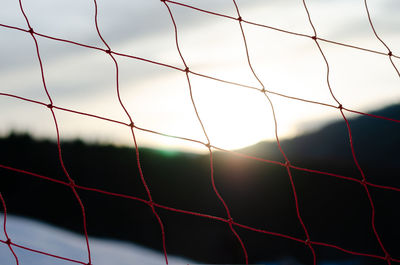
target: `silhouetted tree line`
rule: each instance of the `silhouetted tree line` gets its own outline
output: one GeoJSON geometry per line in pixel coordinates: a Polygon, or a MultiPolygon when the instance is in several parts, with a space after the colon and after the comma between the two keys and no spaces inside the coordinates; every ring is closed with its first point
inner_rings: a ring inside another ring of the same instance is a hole
{"type": "MultiPolygon", "coordinates": [[[[234,221],[250,226],[306,239],[297,217],[293,194],[286,169],[280,166],[238,157],[228,153],[214,152],[215,184],[230,208],[234,221]]],[[[383,255],[371,228],[371,209],[366,192],[359,183],[293,169],[292,173],[298,195],[301,215],[313,241],[327,242],[355,251],[383,255]]],[[[212,189],[208,155],[173,153],[141,148],[140,153],[143,172],[155,202],[172,207],[226,218],[225,210],[212,189]]],[[[139,175],[134,149],[87,143],[77,140],[62,143],[62,153],[66,168],[77,184],[148,199],[139,175]]],[[[83,232],[80,207],[69,187],[38,179],[28,175],[0,169],[0,187],[7,204],[9,213],[32,217],[79,232],[83,232]]],[[[244,263],[243,255],[239,244],[226,223],[156,208],[165,226],[167,251],[207,263],[244,263]]],[[[89,191],[78,190],[86,209],[89,235],[127,240],[160,250],[162,246],[160,228],[149,206],[137,201],[109,196],[89,191]]],[[[350,120],[357,158],[368,180],[373,183],[400,187],[400,124],[369,117],[359,116],[350,120]]],[[[282,141],[282,147],[293,165],[330,172],[361,179],[352,157],[347,129],[343,120],[328,125],[318,131],[282,141]]],[[[0,164],[23,169],[61,180],[67,180],[60,166],[56,144],[48,140],[35,140],[27,134],[12,134],[0,139],[0,164]]],[[[306,245],[286,239],[262,234],[235,227],[247,247],[251,263],[289,257],[293,257],[305,264],[312,264],[311,252],[306,245]]],[[[369,187],[376,211],[376,227],[387,250],[396,258],[400,258],[400,193],[369,187]]],[[[275,142],[264,142],[238,151],[251,155],[284,162],[275,142]]],[[[314,246],[318,260],[335,259],[353,259],[353,256],[330,248],[314,246]]],[[[400,104],[383,109],[374,114],[400,119],[400,104]]],[[[386,264],[376,259],[360,258],[363,264],[386,264]]]]}

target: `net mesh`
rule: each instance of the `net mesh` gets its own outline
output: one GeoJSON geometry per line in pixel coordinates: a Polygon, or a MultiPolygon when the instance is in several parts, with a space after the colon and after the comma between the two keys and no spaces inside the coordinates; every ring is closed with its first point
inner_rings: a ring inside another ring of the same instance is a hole
{"type": "Polygon", "coordinates": [[[65,180],[61,180],[7,165],[0,164],[0,168],[7,171],[13,171],[69,187],[80,206],[84,237],[86,241],[87,255],[87,260],[77,260],[49,253],[44,250],[33,249],[19,244],[12,239],[7,233],[7,214],[6,199],[0,194],[4,215],[3,228],[6,239],[0,242],[7,245],[19,265],[19,261],[14,249],[18,248],[74,263],[85,264],[92,264],[91,249],[87,229],[85,205],[80,198],[79,191],[83,190],[115,197],[119,197],[140,202],[147,205],[151,210],[157,221],[161,230],[160,239],[162,243],[166,264],[168,264],[167,248],[164,224],[158,212],[159,209],[208,219],[226,224],[242,249],[243,262],[249,264],[249,257],[245,242],[235,229],[239,228],[252,231],[271,237],[278,237],[306,245],[313,256],[313,264],[317,264],[316,246],[331,248],[353,255],[366,257],[377,260],[384,260],[387,264],[400,263],[400,259],[396,258],[396,253],[389,253],[375,225],[375,205],[369,189],[373,188],[396,192],[400,192],[400,188],[370,183],[358,161],[357,154],[353,145],[353,135],[347,116],[350,113],[400,124],[400,120],[363,112],[344,106],[335,96],[335,88],[331,85],[330,64],[320,43],[325,43],[359,50],[365,53],[371,53],[386,57],[394,70],[394,74],[400,75],[394,60],[400,59],[398,55],[394,54],[388,45],[375,29],[366,0],[364,0],[365,13],[375,36],[386,50],[384,52],[339,42],[319,37],[313,22],[313,15],[308,8],[306,0],[302,1],[313,35],[304,34],[253,22],[241,16],[239,5],[235,0],[231,1],[236,11],[236,16],[232,16],[202,9],[188,4],[174,1],[164,0],[160,3],[168,12],[174,31],[176,50],[180,56],[182,68],[130,54],[121,53],[113,49],[102,35],[98,20],[97,0],[93,0],[93,7],[95,12],[94,21],[98,36],[106,48],[102,48],[43,34],[34,30],[22,1],[18,4],[26,23],[26,28],[17,27],[12,25],[0,24],[2,28],[15,31],[23,32],[32,38],[40,68],[42,84],[48,100],[43,102],[9,93],[0,93],[1,97],[8,97],[38,105],[48,110],[52,115],[56,131],[59,161],[65,176],[65,180]],[[60,139],[59,122],[54,110],[85,116],[115,125],[129,127],[134,145],[140,177],[147,194],[147,198],[142,198],[84,186],[75,183],[64,164],[60,139]],[[290,182],[298,220],[304,232],[304,237],[300,238],[289,235],[261,229],[236,222],[230,211],[230,207],[218,190],[214,180],[214,161],[213,154],[215,150],[230,153],[243,159],[249,159],[277,165],[285,168],[290,182]],[[274,161],[229,150],[213,145],[209,138],[207,129],[202,119],[202,115],[196,106],[196,100],[192,93],[192,80],[194,76],[259,91],[260,97],[264,97],[272,112],[274,124],[276,141],[280,152],[284,158],[284,162],[274,161]],[[170,207],[154,200],[142,169],[141,160],[136,135],[137,131],[168,137],[201,145],[208,150],[212,188],[215,194],[225,210],[226,215],[222,217],[170,207]],[[315,241],[310,236],[307,223],[303,220],[297,192],[293,177],[292,171],[300,171],[337,178],[347,181],[360,184],[360,189],[364,190],[371,208],[371,220],[365,220],[371,223],[371,228],[380,247],[382,254],[376,254],[359,252],[326,242],[315,241]],[[119,103],[127,117],[128,122],[113,119],[65,107],[57,106],[48,90],[38,38],[43,38],[99,51],[106,53],[113,62],[115,69],[115,87],[119,103]],[[135,125],[133,117],[126,107],[119,88],[120,69],[117,57],[123,57],[172,69],[185,75],[192,105],[206,141],[171,135],[145,128],[135,125]],[[359,176],[348,176],[302,167],[291,163],[280,143],[280,138],[278,134],[278,123],[273,101],[271,95],[282,97],[295,101],[300,101],[310,104],[315,104],[338,111],[346,124],[353,161],[359,172],[359,176]],[[246,37],[244,25],[256,27],[292,35],[298,38],[309,39],[318,51],[326,66],[326,86],[336,105],[319,102],[280,93],[267,89],[257,74],[257,69],[253,66],[246,37]],[[178,30],[179,26],[174,17],[173,6],[178,6],[213,16],[217,16],[237,24],[240,29],[244,50],[240,51],[246,55],[249,70],[257,82],[258,86],[242,84],[193,71],[181,50],[178,30]]]}

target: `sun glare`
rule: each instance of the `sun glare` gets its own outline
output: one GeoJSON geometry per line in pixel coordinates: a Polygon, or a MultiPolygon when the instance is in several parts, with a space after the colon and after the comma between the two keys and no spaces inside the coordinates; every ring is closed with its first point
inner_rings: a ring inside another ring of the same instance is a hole
{"type": "MultiPolygon", "coordinates": [[[[275,138],[275,129],[272,111],[271,107],[266,97],[260,91],[228,84],[196,76],[190,75],[193,99],[200,118],[212,145],[229,150],[237,149],[252,145],[264,140],[270,140],[275,138]]],[[[191,101],[189,88],[186,79],[182,80],[166,77],[168,80],[153,81],[153,87],[160,90],[159,99],[153,96],[152,103],[157,109],[149,107],[149,111],[141,114],[137,112],[135,117],[143,127],[168,134],[206,142],[205,136],[191,101]]],[[[200,144],[186,146],[187,142],[167,137],[149,138],[143,134],[143,141],[146,145],[158,148],[175,149],[198,152],[208,151],[205,147],[200,144]]],[[[273,99],[280,107],[276,112],[279,118],[278,132],[281,137],[293,135],[293,120],[294,116],[291,112],[290,106],[282,107],[286,103],[277,98],[273,99]]],[[[143,102],[135,108],[142,110],[146,108],[145,98],[150,98],[149,90],[143,89],[143,100],[138,99],[138,86],[131,102],[143,102]]],[[[251,83],[250,79],[243,82],[251,83]]]]}
{"type": "Polygon", "coordinates": [[[255,90],[241,88],[198,78],[193,78],[193,93],[198,111],[206,130],[212,144],[219,147],[229,149],[235,149],[244,147],[258,142],[264,139],[272,136],[267,124],[270,124],[272,116],[267,116],[263,114],[268,112],[268,106],[265,97],[259,92],[255,90]]]}

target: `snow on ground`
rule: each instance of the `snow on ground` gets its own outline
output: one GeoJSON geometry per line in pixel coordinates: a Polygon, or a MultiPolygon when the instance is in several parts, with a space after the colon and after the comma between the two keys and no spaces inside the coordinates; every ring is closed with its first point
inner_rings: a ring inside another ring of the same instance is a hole
{"type": "MultiPolygon", "coordinates": [[[[84,262],[88,261],[85,241],[84,236],[40,222],[25,218],[7,215],[7,232],[12,242],[27,247],[57,255],[84,262]]],[[[115,240],[110,240],[94,238],[90,238],[90,244],[92,256],[92,263],[95,265],[131,265],[135,264],[146,265],[156,265],[165,264],[165,260],[163,254],[134,244],[115,240]]],[[[80,264],[54,258],[15,247],[13,247],[21,265],[67,265],[80,264]]],[[[0,243],[0,265],[13,265],[17,263],[11,252],[6,244],[0,243]]],[[[170,265],[193,264],[193,262],[179,257],[168,255],[170,265]]],[[[0,239],[6,240],[3,229],[0,229],[0,239]]],[[[1,228],[3,228],[3,215],[0,213],[0,220],[1,228]]]]}
{"type": "MultiPolygon", "coordinates": [[[[88,261],[85,241],[84,236],[41,222],[17,216],[7,215],[7,232],[12,242],[26,247],[64,257],[84,262],[88,261]]],[[[123,242],[116,240],[102,239],[90,237],[90,243],[92,258],[92,264],[97,265],[156,265],[165,264],[164,254],[132,243],[123,242]]],[[[32,252],[14,246],[13,249],[18,257],[20,265],[68,265],[79,264],[32,252]]],[[[0,243],[0,265],[13,265],[17,262],[6,244],[0,243]]],[[[289,257],[273,262],[263,262],[258,264],[269,265],[303,265],[289,257]]],[[[198,262],[191,261],[179,257],[168,255],[169,264],[174,265],[198,264],[198,262]]],[[[360,260],[356,259],[352,259],[346,261],[336,262],[321,261],[319,265],[361,265],[360,260]]],[[[6,240],[3,228],[3,215],[0,213],[0,239],[6,240]]]]}

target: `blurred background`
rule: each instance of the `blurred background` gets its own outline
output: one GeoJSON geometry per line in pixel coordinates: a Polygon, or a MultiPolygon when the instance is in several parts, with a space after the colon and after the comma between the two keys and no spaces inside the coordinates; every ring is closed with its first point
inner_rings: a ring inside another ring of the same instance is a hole
{"type": "MultiPolygon", "coordinates": [[[[47,107],[3,95],[10,94],[47,103],[34,43],[29,33],[0,26],[0,164],[22,169],[65,181],[58,158],[54,120],[47,107]]],[[[77,184],[148,199],[138,173],[130,127],[55,109],[61,140],[63,158],[68,171],[77,184]]],[[[271,108],[265,97],[257,90],[189,74],[194,100],[212,145],[269,160],[285,162],[275,142],[275,127],[271,108]]],[[[227,203],[236,222],[254,227],[306,239],[296,215],[296,207],[285,167],[253,160],[214,150],[215,184],[227,203]]],[[[155,201],[167,206],[226,218],[226,212],[212,189],[208,151],[204,145],[142,131],[135,129],[143,171],[155,201]]],[[[300,212],[313,240],[337,245],[349,250],[384,256],[371,229],[371,209],[366,192],[359,183],[342,180],[329,176],[292,170],[299,199],[300,212]]],[[[37,36],[48,91],[56,106],[130,123],[117,98],[115,64],[105,52],[37,36]]],[[[121,97],[136,126],[159,132],[206,142],[204,134],[195,114],[185,73],[171,68],[114,54],[119,66],[119,86],[121,97]]],[[[352,157],[347,128],[338,109],[268,94],[274,106],[278,125],[277,130],[284,151],[293,165],[361,179],[352,157]]],[[[253,68],[267,89],[282,94],[337,106],[327,86],[326,65],[313,39],[242,23],[253,68]]],[[[249,68],[239,21],[205,13],[180,5],[168,3],[176,23],[180,49],[190,70],[196,73],[260,88],[249,68]]],[[[400,120],[400,78],[387,56],[319,41],[330,67],[330,83],[335,97],[347,108],[400,120]]],[[[174,26],[167,8],[161,1],[103,1],[97,1],[99,30],[113,51],[185,69],[176,47],[174,26]]],[[[80,209],[70,189],[2,168],[0,172],[1,190],[11,215],[26,216],[82,234],[80,209]]],[[[206,219],[159,209],[159,214],[165,225],[168,253],[186,258],[182,263],[244,263],[243,252],[227,224],[206,219]]],[[[136,243],[159,252],[162,248],[159,226],[148,206],[142,203],[79,190],[87,212],[89,236],[117,239],[136,243]]],[[[399,187],[399,123],[345,112],[352,130],[355,152],[368,181],[376,184],[399,187]]],[[[39,1],[23,0],[22,4],[34,32],[106,49],[97,34],[94,20],[95,8],[93,1],[39,1]]],[[[373,33],[363,1],[320,1],[306,0],[318,37],[385,53],[386,49],[373,33]]],[[[237,1],[242,19],[301,34],[314,35],[301,0],[237,1]]],[[[251,263],[268,264],[311,264],[312,257],[308,247],[297,242],[237,228],[246,246],[251,263]]],[[[396,241],[399,237],[399,192],[370,187],[370,192],[376,208],[376,227],[388,252],[395,258],[400,258],[400,250],[396,241]]],[[[400,54],[400,36],[399,1],[371,1],[367,3],[376,31],[395,55],[400,54]]],[[[330,248],[315,246],[318,264],[386,264],[378,259],[353,256],[330,248]]],[[[3,0],[0,4],[0,24],[28,29],[17,0],[3,0]]],[[[233,1],[224,0],[179,2],[233,17],[238,17],[233,1]]],[[[39,241],[16,225],[38,229],[36,222],[15,218],[15,235],[35,247],[39,241]]],[[[6,245],[1,247],[5,265],[14,263],[6,245]]],[[[84,260],[85,246],[78,254],[67,253],[84,260]]],[[[43,261],[33,260],[28,264],[44,264],[43,261]]],[[[399,69],[399,59],[392,57],[394,63],[399,69]]],[[[65,242],[61,231],[57,242],[65,242]]],[[[160,254],[155,264],[164,262],[160,254]]],[[[125,264],[122,258],[117,264],[125,264]]]]}

